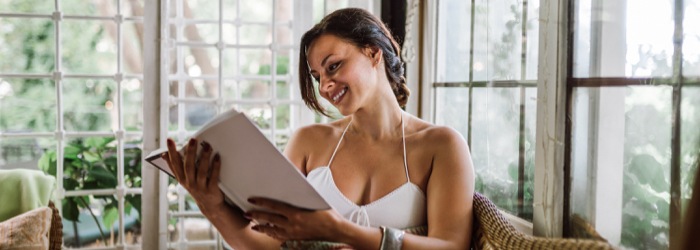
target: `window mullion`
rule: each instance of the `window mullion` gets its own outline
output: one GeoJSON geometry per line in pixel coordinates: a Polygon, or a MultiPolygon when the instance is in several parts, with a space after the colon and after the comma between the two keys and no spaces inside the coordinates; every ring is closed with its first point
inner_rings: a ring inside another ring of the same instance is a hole
{"type": "Polygon", "coordinates": [[[682,216],[681,187],[681,122],[681,101],[683,81],[683,71],[682,67],[683,57],[682,53],[683,49],[683,32],[684,4],[684,0],[674,0],[674,33],[673,40],[674,52],[672,61],[673,73],[672,111],[671,158],[670,188],[669,221],[669,236],[670,234],[669,249],[675,249],[679,247],[675,246],[680,242],[680,238],[682,227],[681,214],[682,216]]]}

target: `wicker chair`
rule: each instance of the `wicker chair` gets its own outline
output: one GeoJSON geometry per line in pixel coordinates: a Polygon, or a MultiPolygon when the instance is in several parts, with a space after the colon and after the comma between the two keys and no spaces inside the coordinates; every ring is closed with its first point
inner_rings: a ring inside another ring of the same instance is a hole
{"type": "Polygon", "coordinates": [[[593,240],[575,239],[548,238],[529,236],[519,231],[506,219],[489,199],[478,193],[475,193],[473,206],[474,210],[474,223],[472,241],[472,249],[485,249],[489,250],[494,249],[616,249],[606,242],[593,240]]]}
{"type": "Polygon", "coordinates": [[[58,209],[57,209],[52,201],[50,201],[49,206],[52,210],[51,226],[49,232],[49,250],[58,250],[62,249],[62,241],[63,235],[62,231],[63,229],[62,218],[59,213],[58,209]]]}

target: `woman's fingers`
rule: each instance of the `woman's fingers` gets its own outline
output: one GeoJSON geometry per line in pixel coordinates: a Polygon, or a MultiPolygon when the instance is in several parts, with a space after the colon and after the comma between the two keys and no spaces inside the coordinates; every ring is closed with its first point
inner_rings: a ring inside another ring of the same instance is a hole
{"type": "Polygon", "coordinates": [[[196,169],[197,143],[197,139],[191,138],[185,150],[184,168],[184,172],[186,180],[188,186],[192,187],[196,185],[196,169]]]}
{"type": "Polygon", "coordinates": [[[264,233],[271,237],[281,241],[285,241],[288,240],[286,233],[283,228],[277,227],[273,225],[269,224],[259,224],[252,226],[252,229],[261,233],[264,233]]]}
{"type": "Polygon", "coordinates": [[[212,148],[207,142],[203,141],[201,142],[202,148],[201,153],[199,159],[196,176],[197,180],[197,184],[199,188],[204,189],[207,187],[207,180],[209,176],[212,148]]]}
{"type": "Polygon", "coordinates": [[[176,145],[174,141],[168,137],[167,142],[168,152],[167,157],[168,157],[167,161],[169,166],[175,177],[179,181],[183,179],[184,177],[184,171],[182,161],[176,145]]]}
{"type": "Polygon", "coordinates": [[[249,219],[258,221],[264,223],[271,224],[275,226],[282,227],[284,228],[290,226],[289,221],[285,216],[278,214],[259,211],[252,211],[250,212],[246,212],[244,216],[249,219]]]}
{"type": "Polygon", "coordinates": [[[214,156],[212,166],[210,177],[207,184],[209,190],[218,190],[218,182],[220,174],[221,166],[221,161],[220,156],[217,152],[214,156]]]}

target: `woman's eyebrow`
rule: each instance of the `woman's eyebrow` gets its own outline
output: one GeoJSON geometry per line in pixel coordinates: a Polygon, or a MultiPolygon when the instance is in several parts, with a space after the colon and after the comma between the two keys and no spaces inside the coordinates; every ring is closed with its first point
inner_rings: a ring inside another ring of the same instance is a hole
{"type": "Polygon", "coordinates": [[[328,55],[322,60],[321,65],[323,67],[325,67],[325,65],[329,57],[333,55],[334,54],[330,54],[328,55]]]}

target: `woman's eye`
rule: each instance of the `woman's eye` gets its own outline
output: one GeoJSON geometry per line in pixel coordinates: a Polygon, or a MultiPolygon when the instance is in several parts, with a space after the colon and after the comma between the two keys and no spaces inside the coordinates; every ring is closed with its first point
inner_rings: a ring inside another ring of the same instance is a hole
{"type": "Polygon", "coordinates": [[[333,71],[337,69],[339,65],[339,63],[335,63],[328,66],[329,71],[333,71]]]}

